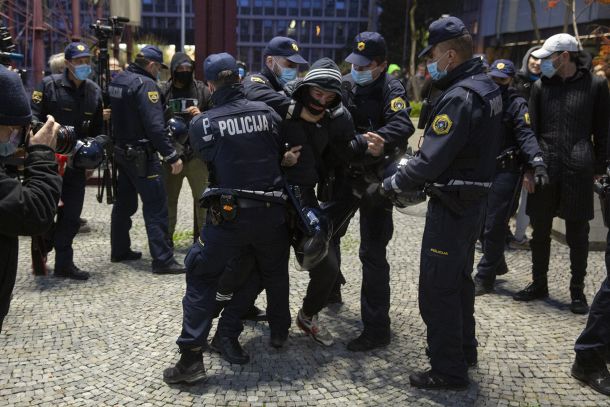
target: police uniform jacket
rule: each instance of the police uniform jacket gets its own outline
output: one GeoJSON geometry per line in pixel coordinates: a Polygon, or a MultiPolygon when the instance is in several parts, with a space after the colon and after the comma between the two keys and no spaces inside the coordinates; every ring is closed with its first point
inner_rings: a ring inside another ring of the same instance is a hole
{"type": "Polygon", "coordinates": [[[303,107],[301,104],[287,96],[283,89],[282,85],[278,81],[274,73],[265,65],[261,72],[246,76],[243,81],[244,93],[247,99],[255,101],[261,101],[265,103],[276,111],[282,119],[299,119],[303,107]]]}
{"type": "Polygon", "coordinates": [[[501,151],[518,148],[520,153],[521,160],[531,166],[543,165],[542,160],[535,161],[535,157],[541,157],[542,153],[531,126],[531,121],[526,100],[520,94],[518,90],[512,87],[501,87],[503,108],[502,123],[502,143],[501,151]]]}
{"type": "Polygon", "coordinates": [[[123,148],[126,144],[133,145],[141,144],[143,140],[148,140],[161,155],[164,161],[171,164],[177,161],[179,157],[166,134],[164,127],[163,105],[156,81],[147,71],[135,64],[131,64],[126,70],[118,74],[109,86],[109,92],[113,118],[112,123],[116,146],[123,148]]]}
{"type": "Polygon", "coordinates": [[[45,123],[47,115],[52,115],[58,123],[64,126],[74,126],[79,138],[94,137],[103,133],[103,106],[101,90],[97,84],[87,78],[78,87],[69,79],[68,68],[62,74],[54,74],[43,78],[42,82],[33,90],[31,104],[32,113],[36,120],[45,123]],[[89,122],[88,128],[84,128],[83,123],[89,122]]]}
{"type": "Polygon", "coordinates": [[[281,191],[284,184],[280,167],[280,162],[283,152],[282,141],[279,134],[280,117],[266,104],[245,99],[242,86],[236,85],[221,88],[212,94],[213,108],[199,115],[192,120],[190,128],[190,141],[197,156],[207,163],[210,174],[210,186],[204,194],[204,198],[220,194],[224,191],[232,191],[236,196],[254,199],[283,202],[281,191]]]}
{"type": "MultiPolygon", "coordinates": [[[[556,75],[551,78],[542,77],[532,88],[529,109],[533,128],[543,153],[543,159],[547,165],[550,182],[558,184],[561,191],[559,216],[568,220],[584,220],[593,218],[593,194],[592,190],[594,174],[603,174],[606,168],[608,131],[610,114],[610,99],[606,80],[593,75],[584,67],[580,66],[574,76],[565,80],[556,75]]],[[[528,211],[546,210],[543,203],[528,202],[528,211]]]]}
{"type": "Polygon", "coordinates": [[[343,95],[343,103],[351,113],[362,149],[366,149],[367,143],[362,134],[370,131],[376,133],[385,139],[384,149],[387,154],[396,151],[406,151],[408,138],[414,133],[414,127],[409,117],[410,109],[405,89],[401,82],[386,73],[381,75],[372,83],[366,86],[359,86],[355,84],[351,75],[344,75],[342,87],[343,95]]]}
{"type": "Polygon", "coordinates": [[[502,100],[500,89],[487,75],[480,59],[475,58],[463,63],[450,72],[443,80],[436,82],[435,86],[443,91],[433,107],[424,132],[424,140],[417,155],[412,159],[391,178],[392,188],[396,190],[405,190],[414,189],[426,183],[431,182],[447,185],[447,189],[463,189],[469,183],[473,186],[488,184],[492,181],[496,167],[496,153],[500,147],[502,100]]]}

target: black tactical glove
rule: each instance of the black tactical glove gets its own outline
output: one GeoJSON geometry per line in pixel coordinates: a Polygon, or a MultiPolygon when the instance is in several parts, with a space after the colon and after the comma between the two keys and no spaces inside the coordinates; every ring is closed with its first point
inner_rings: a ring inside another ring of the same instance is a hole
{"type": "Polygon", "coordinates": [[[541,165],[534,167],[534,175],[535,185],[540,187],[544,187],[549,184],[549,177],[545,166],[541,165]]]}

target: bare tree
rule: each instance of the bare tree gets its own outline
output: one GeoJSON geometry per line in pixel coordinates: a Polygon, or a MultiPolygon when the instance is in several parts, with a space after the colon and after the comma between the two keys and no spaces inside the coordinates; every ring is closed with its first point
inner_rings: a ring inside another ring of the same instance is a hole
{"type": "Polygon", "coordinates": [[[410,23],[409,25],[411,33],[411,41],[410,64],[409,70],[411,78],[414,76],[415,72],[416,47],[417,43],[417,29],[415,23],[415,13],[417,6],[417,0],[412,0],[411,7],[409,13],[410,23]]]}
{"type": "Polygon", "coordinates": [[[537,41],[540,42],[541,38],[539,28],[537,22],[537,16],[535,0],[528,0],[530,7],[531,13],[530,13],[532,25],[535,35],[537,41]]]}

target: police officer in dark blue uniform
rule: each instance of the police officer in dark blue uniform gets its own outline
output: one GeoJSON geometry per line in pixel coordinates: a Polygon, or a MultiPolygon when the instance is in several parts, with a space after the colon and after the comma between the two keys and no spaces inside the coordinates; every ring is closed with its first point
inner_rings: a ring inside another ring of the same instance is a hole
{"type": "MultiPolygon", "coordinates": [[[[78,138],[94,137],[103,133],[102,109],[103,109],[101,91],[97,84],[88,79],[91,72],[91,56],[88,46],[81,42],[69,43],[64,52],[66,67],[64,73],[47,76],[33,91],[31,105],[33,116],[37,121],[46,122],[47,115],[52,115],[58,123],[64,126],[73,126],[78,138]]],[[[86,170],[67,165],[64,173],[61,199],[63,206],[59,208],[57,221],[52,238],[53,246],[56,251],[54,276],[83,280],[88,279],[89,274],[74,265],[72,244],[80,226],[80,216],[83,207],[86,182],[86,170]]]]}
{"type": "Polygon", "coordinates": [[[383,181],[383,191],[388,194],[399,194],[419,189],[427,184],[431,195],[422,242],[419,287],[419,304],[422,317],[426,324],[431,370],[410,375],[411,385],[422,388],[461,389],[468,387],[468,365],[474,365],[477,361],[474,310],[474,286],[471,276],[474,258],[474,245],[479,234],[486,202],[485,198],[495,172],[497,151],[500,147],[502,100],[499,88],[486,74],[480,58],[473,58],[472,39],[462,21],[455,17],[447,17],[434,21],[429,28],[429,44],[419,56],[427,56],[428,70],[436,86],[442,93],[427,117],[423,143],[419,152],[393,175],[383,181]]]}
{"type": "MultiPolygon", "coordinates": [[[[239,79],[237,61],[227,53],[209,55],[204,62],[204,71],[212,94],[213,108],[196,117],[191,124],[190,137],[194,151],[207,163],[210,171],[210,186],[202,196],[202,203],[208,207],[208,219],[197,242],[191,248],[185,260],[187,288],[183,301],[183,330],[177,341],[182,356],[176,365],[163,371],[166,383],[194,382],[205,377],[202,355],[213,319],[218,313],[216,295],[220,277],[230,262],[247,252],[254,256],[267,291],[269,305],[268,312],[271,330],[287,330],[290,324],[288,305],[288,267],[289,247],[282,173],[279,165],[283,150],[278,130],[280,117],[264,103],[245,100],[239,79]],[[279,315],[284,309],[288,315],[279,315]],[[268,290],[272,285],[276,290],[268,290]]],[[[258,294],[258,274],[252,273],[248,282],[235,292],[224,308],[219,326],[211,346],[222,353],[224,358],[234,363],[247,363],[249,358],[237,341],[243,327],[239,318],[258,294]]]]}
{"type": "Polygon", "coordinates": [[[309,122],[317,122],[323,115],[315,116],[300,103],[290,98],[283,89],[286,84],[296,78],[299,66],[309,63],[299,54],[299,47],[294,39],[279,36],[273,38],[264,49],[263,54],[265,64],[261,72],[248,75],[243,80],[245,96],[250,100],[262,101],[274,109],[283,120],[301,118],[309,122]]]}
{"type": "Polygon", "coordinates": [[[477,267],[477,273],[475,277],[475,295],[481,295],[493,291],[496,275],[505,274],[508,270],[504,256],[504,251],[508,227],[507,223],[521,188],[521,180],[523,163],[527,164],[529,171],[533,170],[535,178],[540,185],[548,183],[548,177],[540,148],[530,124],[527,102],[520,94],[518,90],[510,86],[515,73],[515,66],[510,60],[500,59],[493,63],[488,74],[501,88],[503,102],[502,129],[502,143],[500,153],[497,158],[497,168],[487,200],[486,214],[483,229],[482,239],[483,255],[477,267]]]}
{"type": "MultiPolygon", "coordinates": [[[[360,145],[360,150],[365,151],[375,138],[380,137],[384,139],[383,149],[378,157],[368,154],[368,160],[351,168],[352,176],[358,179],[359,183],[367,185],[372,182],[380,182],[380,174],[385,166],[402,152],[406,150],[408,138],[414,133],[414,127],[409,117],[410,110],[405,88],[399,80],[387,74],[387,49],[384,38],[377,32],[362,32],[355,37],[353,51],[345,60],[353,65],[351,73],[343,77],[343,103],[347,107],[353,118],[357,134],[354,142],[360,145]]],[[[364,329],[359,337],[349,342],[347,346],[350,351],[364,351],[390,344],[390,323],[389,312],[390,302],[389,265],[386,259],[386,248],[393,234],[392,203],[378,194],[360,194],[361,199],[353,195],[351,189],[346,188],[347,194],[336,199],[349,208],[355,202],[360,211],[360,228],[361,242],[359,251],[363,275],[361,295],[361,312],[364,329]]],[[[345,222],[339,236],[345,233],[348,222],[345,222]]],[[[339,252],[339,237],[334,242],[339,252]]],[[[338,283],[344,278],[339,276],[338,283]]]]}
{"type": "Polygon", "coordinates": [[[143,203],[143,212],[147,233],[150,252],[153,259],[152,268],[154,273],[169,274],[184,272],[184,268],[174,259],[173,250],[169,244],[167,198],[162,178],[162,170],[157,153],[171,166],[172,174],[178,174],[182,169],[182,162],[165,133],[164,126],[163,107],[157,82],[161,69],[168,68],[163,63],[163,53],[155,46],[144,46],[134,61],[125,71],[118,74],[109,86],[110,101],[113,114],[113,133],[115,137],[115,160],[118,168],[117,197],[112,211],[111,226],[111,261],[116,262],[134,260],[141,258],[141,253],[132,251],[129,233],[132,224],[131,217],[137,211],[139,193],[143,203]]]}

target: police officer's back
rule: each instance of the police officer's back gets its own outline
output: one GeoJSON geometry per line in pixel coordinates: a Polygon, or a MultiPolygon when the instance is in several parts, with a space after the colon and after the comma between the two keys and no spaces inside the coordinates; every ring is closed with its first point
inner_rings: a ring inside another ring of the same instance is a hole
{"type": "Polygon", "coordinates": [[[474,244],[479,235],[486,195],[496,168],[496,154],[499,148],[502,105],[500,90],[486,74],[480,59],[472,57],[472,39],[462,21],[454,17],[440,18],[429,26],[429,44],[420,55],[428,57],[428,69],[436,85],[442,92],[427,121],[423,143],[418,154],[394,175],[383,181],[384,191],[398,193],[421,188],[426,183],[431,192],[421,250],[419,298],[420,311],[427,328],[427,339],[432,370],[410,375],[411,385],[422,388],[466,388],[469,382],[467,366],[477,363],[474,311],[474,285],[471,277],[474,255],[474,244]]]}
{"type": "Polygon", "coordinates": [[[155,81],[164,65],[161,50],[152,46],[145,46],[127,70],[118,74],[109,87],[110,98],[113,115],[113,133],[115,137],[115,157],[118,168],[117,197],[112,213],[111,232],[111,259],[115,262],[139,259],[142,253],[132,251],[129,233],[131,225],[131,217],[137,210],[139,193],[143,203],[143,213],[147,231],[150,252],[153,259],[152,265],[154,273],[177,273],[185,271],[175,260],[168,242],[168,216],[166,199],[157,152],[162,156],[163,160],[170,165],[173,173],[179,173],[182,168],[182,162],[165,134],[162,103],[158,87],[155,81]]]}
{"type": "MultiPolygon", "coordinates": [[[[278,131],[280,117],[266,104],[245,99],[239,79],[236,61],[230,54],[223,53],[209,55],[204,62],[204,69],[212,95],[214,107],[195,118],[191,124],[190,137],[195,153],[208,164],[210,172],[210,186],[203,195],[202,203],[209,207],[207,222],[197,243],[192,246],[185,260],[187,271],[187,286],[183,304],[184,314],[182,332],[177,342],[181,350],[181,359],[174,367],[164,370],[164,380],[168,383],[193,382],[206,376],[202,361],[202,350],[206,345],[212,319],[217,315],[216,291],[221,275],[227,272],[227,263],[242,256],[246,249],[254,256],[261,273],[268,297],[268,316],[272,335],[286,335],[290,324],[288,301],[288,239],[285,218],[286,214],[282,189],[283,183],[279,162],[283,151],[278,131]]],[[[211,345],[234,363],[248,363],[249,357],[239,346],[238,337],[243,327],[239,321],[258,293],[259,275],[252,274],[249,282],[228,301],[221,318],[232,322],[219,325],[211,345]]]]}
{"type": "MultiPolygon", "coordinates": [[[[33,92],[31,106],[34,119],[45,123],[47,115],[52,115],[58,123],[64,126],[73,126],[77,138],[95,137],[103,132],[101,89],[88,78],[91,73],[91,55],[86,44],[79,42],[69,44],[63,53],[66,61],[66,68],[63,74],[55,74],[45,77],[33,92]]],[[[80,227],[80,220],[84,199],[86,180],[85,170],[76,168],[69,164],[66,168],[63,176],[62,197],[63,206],[59,211],[56,225],[52,238],[54,248],[56,252],[54,272],[56,276],[85,280],[90,275],[74,265],[72,243],[80,227]]]]}

